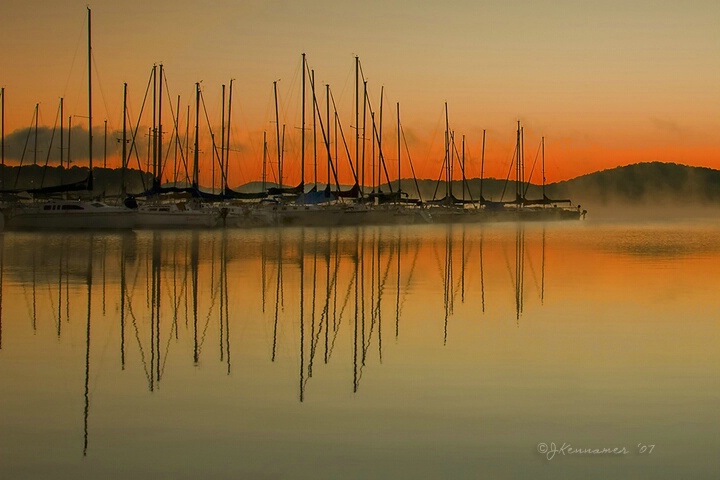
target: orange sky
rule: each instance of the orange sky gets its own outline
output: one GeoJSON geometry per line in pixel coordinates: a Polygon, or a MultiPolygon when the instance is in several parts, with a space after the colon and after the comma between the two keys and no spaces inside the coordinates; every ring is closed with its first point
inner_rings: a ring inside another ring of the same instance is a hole
{"type": "MultiPolygon", "coordinates": [[[[193,130],[195,82],[201,82],[205,106],[201,113],[200,153],[205,185],[210,183],[210,139],[204,108],[220,143],[221,86],[234,78],[230,185],[260,179],[263,131],[267,132],[272,166],[268,176],[272,182],[276,161],[273,81],[278,81],[280,122],[286,126],[284,179],[289,185],[299,182],[301,53],[307,53],[308,67],[315,71],[320,110],[325,113],[325,84],[330,84],[351,155],[355,155],[354,72],[356,54],[360,58],[372,105],[379,119],[380,92],[383,87],[383,150],[392,180],[397,172],[396,103],[400,103],[403,128],[418,177],[437,179],[444,154],[445,102],[458,150],[465,134],[467,176],[479,177],[482,131],[486,130],[486,176],[506,177],[515,147],[515,124],[520,119],[525,129],[525,162],[532,162],[543,135],[546,139],[546,176],[548,183],[619,165],[656,160],[720,168],[720,97],[717,86],[720,81],[720,37],[715,27],[720,19],[720,4],[711,1],[671,2],[475,2],[458,0],[444,4],[367,1],[355,10],[340,2],[220,1],[207,6],[188,2],[155,1],[151,7],[137,0],[117,4],[104,0],[91,4],[93,15],[95,165],[103,162],[103,121],[109,122],[108,163],[113,166],[118,153],[116,139],[122,124],[122,85],[127,82],[130,123],[137,124],[152,64],[163,63],[167,77],[164,107],[165,141],[171,140],[170,112],[180,95],[180,131],[184,138],[189,105],[193,130]]],[[[4,25],[0,33],[0,86],[5,88],[6,161],[12,164],[27,136],[22,130],[31,127],[35,105],[39,104],[39,125],[53,128],[60,98],[65,98],[65,117],[73,116],[73,125],[87,128],[86,4],[75,0],[58,5],[52,2],[5,2],[0,10],[4,25]]],[[[313,180],[312,117],[308,100],[305,183],[313,180]]],[[[341,143],[338,164],[341,183],[352,182],[341,143]]],[[[37,154],[27,149],[24,161],[44,163],[48,153],[39,146],[37,154]]],[[[150,124],[149,105],[139,124],[143,136],[150,124]]],[[[410,176],[406,150],[402,147],[402,177],[410,176]]],[[[320,180],[326,179],[324,156],[320,142],[320,180]]],[[[370,163],[371,140],[366,140],[366,163],[370,163]]],[[[141,144],[138,155],[144,164],[147,149],[141,144]]],[[[76,135],[77,148],[87,141],[82,135],[76,135]]],[[[165,145],[171,152],[168,163],[174,163],[174,147],[165,145]]],[[[533,179],[540,181],[538,166],[533,179]]]]}

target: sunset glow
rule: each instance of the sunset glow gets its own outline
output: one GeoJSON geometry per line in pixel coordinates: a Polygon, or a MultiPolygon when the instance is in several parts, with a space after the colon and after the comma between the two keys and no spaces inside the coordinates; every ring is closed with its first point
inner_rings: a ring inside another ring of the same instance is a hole
{"type": "MultiPolygon", "coordinates": [[[[486,136],[484,176],[506,178],[513,157],[517,121],[524,127],[526,162],[533,162],[542,136],[546,141],[546,182],[554,182],[621,165],[654,161],[720,168],[720,98],[718,94],[720,42],[716,27],[720,16],[720,3],[698,0],[689,3],[625,2],[468,2],[416,2],[411,10],[404,2],[365,2],[360,10],[334,2],[222,1],[209,6],[184,2],[111,2],[100,0],[90,5],[93,16],[93,95],[94,165],[119,167],[123,85],[128,84],[128,128],[136,129],[137,153],[131,154],[129,166],[145,168],[151,100],[144,100],[152,66],[162,64],[166,74],[163,96],[163,145],[166,180],[173,180],[176,163],[181,178],[193,155],[195,83],[201,83],[202,101],[198,140],[202,185],[223,183],[211,145],[211,129],[218,149],[222,132],[222,86],[233,83],[228,183],[231,187],[262,179],[263,133],[267,141],[267,181],[277,182],[277,141],[273,85],[277,80],[279,123],[285,126],[283,184],[298,184],[300,176],[302,52],[314,74],[319,114],[313,135],[312,92],[307,78],[305,184],[327,181],[327,152],[320,129],[329,130],[331,155],[341,184],[351,184],[350,162],[355,163],[356,142],[355,81],[355,57],[360,58],[361,77],[367,81],[368,101],[379,125],[382,95],[382,153],[392,182],[398,177],[397,109],[399,104],[404,137],[400,147],[401,177],[410,178],[410,160],[419,178],[437,179],[444,158],[445,104],[459,159],[464,137],[466,177],[480,177],[483,130],[486,136]],[[337,137],[333,118],[327,126],[326,85],[330,86],[345,142],[337,137]]],[[[47,138],[59,125],[59,101],[64,100],[64,129],[72,120],[74,165],[85,166],[87,118],[86,4],[76,2],[12,2],[2,7],[0,86],[4,87],[6,165],[35,163],[57,165],[60,146],[56,137],[51,150],[23,148],[37,122],[47,138]]],[[[365,118],[365,185],[370,183],[380,150],[372,137],[370,110],[365,118]]],[[[531,180],[542,182],[539,164],[531,180]]]]}

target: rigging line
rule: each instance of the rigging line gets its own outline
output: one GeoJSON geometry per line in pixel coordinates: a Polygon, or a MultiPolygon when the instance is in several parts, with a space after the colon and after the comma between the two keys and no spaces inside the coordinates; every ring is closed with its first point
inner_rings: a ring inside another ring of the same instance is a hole
{"type": "Polygon", "coordinates": [[[531,179],[541,150],[542,145],[541,143],[538,147],[538,151],[536,153],[535,159],[534,159],[525,189],[523,192],[523,197],[525,197],[526,196],[528,191],[531,184],[531,179]]]}
{"type": "Polygon", "coordinates": [[[404,288],[404,294],[400,303],[398,314],[398,318],[402,314],[403,308],[408,295],[411,283],[417,263],[417,260],[419,256],[419,248],[415,248],[415,253],[408,276],[406,284],[404,288]]]}
{"type": "Polygon", "coordinates": [[[540,282],[538,281],[538,277],[529,251],[525,253],[524,257],[528,262],[529,266],[538,294],[538,299],[539,297],[542,301],[540,282]]]}
{"type": "Polygon", "coordinates": [[[47,149],[47,154],[40,183],[41,189],[44,185],[44,182],[49,161],[53,143],[56,129],[58,124],[58,120],[60,115],[60,106],[58,109],[52,131],[51,135],[50,142],[47,149]]]}
{"type": "Polygon", "coordinates": [[[87,36],[87,19],[85,19],[77,37],[76,46],[71,62],[71,64],[63,91],[63,96],[65,97],[67,93],[72,75],[78,55],[81,47],[84,49],[87,36]]]}
{"type": "Polygon", "coordinates": [[[130,289],[126,289],[127,302],[130,304],[131,297],[132,295],[135,291],[137,287],[140,270],[141,269],[137,268],[135,270],[135,275],[131,284],[130,289]]]}
{"type": "MultiPolygon", "coordinates": [[[[433,130],[433,134],[427,151],[432,152],[434,148],[438,136],[441,129],[439,125],[445,125],[445,111],[443,107],[439,116],[438,116],[436,125],[433,130]]],[[[445,155],[444,148],[443,146],[443,155],[445,155]]],[[[442,138],[444,137],[444,133],[441,137],[442,138]]]]}
{"type": "Polygon", "coordinates": [[[280,302],[282,286],[282,250],[281,239],[278,243],[278,255],[276,271],[277,272],[276,281],[275,304],[273,331],[273,340],[271,360],[273,362],[275,361],[277,350],[277,334],[280,309],[280,302]]]}
{"type": "MultiPolygon", "coordinates": [[[[326,152],[328,156],[329,164],[331,168],[335,181],[339,186],[339,181],[337,171],[333,161],[332,162],[331,153],[329,138],[329,131],[326,135],[325,128],[323,122],[322,117],[317,100],[314,87],[314,81],[311,77],[310,81],[312,93],[313,101],[317,115],[322,135],[326,149],[326,152]]],[[[328,127],[329,130],[329,124],[328,127]]]]}
{"type": "MultiPolygon", "coordinates": [[[[141,108],[137,118],[137,122],[134,128],[130,124],[131,134],[131,139],[130,150],[135,152],[135,154],[138,170],[143,173],[142,165],[139,157],[139,153],[137,147],[136,138],[139,131],[139,127],[148,98],[153,79],[153,68],[149,77],[148,82],[141,106],[141,108]]],[[[141,181],[144,189],[147,190],[147,187],[145,183],[145,176],[141,174],[141,181]]]]}
{"type": "MultiPolygon", "coordinates": [[[[49,302],[49,303],[51,310],[52,318],[56,318],[56,312],[55,308],[54,301],[49,302]]],[[[51,285],[49,281],[47,283],[48,298],[52,298],[52,295],[54,292],[51,285]]],[[[61,310],[61,305],[58,305],[58,314],[61,310]]]]}
{"type": "MultiPolygon", "coordinates": [[[[164,376],[165,367],[169,350],[170,345],[174,336],[177,341],[177,312],[179,309],[179,297],[177,294],[173,299],[173,292],[170,291],[170,286],[165,286],[170,302],[173,306],[174,313],[173,317],[173,321],[171,327],[169,331],[168,340],[166,346],[165,354],[162,360],[160,373],[160,377],[164,376]],[[175,301],[177,298],[177,302],[175,301]]],[[[183,294],[182,290],[180,293],[183,294]]],[[[168,282],[164,282],[167,284],[168,282]]]]}
{"type": "MultiPolygon", "coordinates": [[[[179,151],[181,151],[181,167],[184,167],[185,177],[184,182],[189,185],[191,176],[189,168],[190,160],[188,157],[189,155],[189,139],[190,135],[186,134],[183,138],[185,141],[185,148],[180,148],[179,151]]],[[[188,104],[188,117],[186,121],[186,128],[189,129],[190,113],[190,107],[188,104]]],[[[174,172],[174,175],[177,175],[177,172],[174,172]]]]}
{"type": "Polygon", "coordinates": [[[30,127],[28,128],[28,132],[21,156],[19,164],[18,169],[13,187],[13,189],[17,188],[17,184],[20,176],[20,168],[22,167],[28,145],[32,129],[33,124],[34,124],[37,113],[37,103],[36,107],[33,111],[33,115],[31,119],[30,127]]]}
{"type": "MultiPolygon", "coordinates": [[[[340,259],[337,234],[335,234],[334,249],[333,255],[334,277],[332,292],[333,327],[334,336],[333,334],[332,344],[329,347],[327,354],[326,353],[327,362],[332,354],[339,330],[339,322],[342,323],[342,317],[338,317],[338,312],[337,308],[338,304],[337,288],[338,284],[337,280],[340,266],[340,259]]],[[[346,295],[345,302],[349,301],[349,296],[351,291],[352,279],[346,295]]],[[[344,305],[340,307],[344,309],[344,305]]]]}
{"type": "Polygon", "coordinates": [[[347,288],[346,292],[340,312],[338,316],[337,326],[334,330],[334,334],[329,350],[328,358],[330,358],[332,355],[338,334],[340,330],[339,326],[342,325],[342,320],[346,309],[349,303],[350,297],[354,286],[356,282],[354,276],[352,276],[347,288]]]}
{"type": "Polygon", "coordinates": [[[503,251],[506,267],[510,278],[509,278],[512,289],[514,290],[516,286],[515,276],[514,275],[511,266],[510,266],[507,248],[504,248],[503,251]]]}
{"type": "Polygon", "coordinates": [[[503,200],[507,185],[508,185],[510,176],[513,169],[513,166],[515,162],[516,154],[518,150],[516,146],[511,159],[511,160],[507,176],[505,180],[505,181],[501,195],[500,199],[501,203],[503,200]]]}
{"type": "MultiPolygon", "coordinates": [[[[343,146],[345,147],[346,154],[351,171],[356,185],[359,181],[358,176],[353,164],[352,157],[345,137],[343,128],[342,127],[342,123],[338,122],[338,125],[343,142],[343,146]]],[[[337,107],[335,101],[334,95],[332,89],[330,89],[330,95],[332,102],[333,108],[335,112],[335,119],[338,119],[337,107]]]]}
{"type": "Polygon", "coordinates": [[[372,106],[369,104],[370,100],[368,95],[368,108],[371,114],[371,121],[373,132],[378,143],[378,150],[379,160],[382,164],[384,172],[386,176],[387,184],[391,194],[393,192],[392,186],[389,177],[389,173],[387,167],[382,149],[381,143],[381,139],[379,134],[377,126],[374,120],[374,113],[372,110],[372,106]]]}
{"type": "MultiPolygon", "coordinates": [[[[461,274],[457,280],[454,288],[451,288],[452,296],[452,304],[454,305],[457,298],[458,292],[460,291],[463,284],[464,278],[462,274],[461,274]]],[[[466,265],[467,261],[463,264],[463,268],[466,265]]],[[[461,299],[461,303],[465,303],[463,299],[461,299]]]]}
{"type": "MultiPolygon", "coordinates": [[[[167,145],[171,145],[174,139],[180,140],[179,127],[179,112],[175,112],[172,98],[170,96],[170,92],[168,84],[166,71],[163,68],[163,77],[164,81],[163,84],[169,107],[173,124],[173,131],[167,145]]],[[[165,158],[163,162],[161,171],[166,172],[167,163],[168,163],[170,155],[170,148],[167,148],[165,154],[165,158]]],[[[186,171],[187,173],[187,160],[185,157],[184,149],[181,148],[177,150],[183,165],[185,165],[186,171]]],[[[174,175],[177,172],[173,172],[174,175]]]]}
{"type": "Polygon", "coordinates": [[[400,128],[403,141],[405,146],[406,152],[411,170],[418,195],[418,197],[422,205],[423,201],[414,167],[410,154],[410,152],[406,136],[402,124],[400,128]]]}
{"type": "MultiPolygon", "coordinates": [[[[459,162],[460,167],[463,178],[463,189],[467,189],[471,202],[475,203],[473,198],[469,187],[468,180],[463,162],[459,162]]],[[[457,148],[457,145],[455,141],[454,135],[452,135],[452,146],[453,150],[457,156],[458,160],[461,156],[457,148]]]]}
{"type": "MultiPolygon", "coordinates": [[[[287,165],[285,152],[290,151],[298,152],[299,148],[291,136],[286,137],[283,128],[282,143],[281,147],[283,166],[282,168],[283,174],[288,173],[286,169],[287,165]]],[[[288,98],[287,105],[282,102],[281,93],[282,92],[278,91],[278,103],[283,106],[281,118],[283,127],[289,123],[288,120],[290,106],[289,105],[295,102],[295,98],[293,94],[289,94],[288,98]]],[[[291,92],[295,92],[301,70],[300,66],[297,66],[290,81],[289,90],[291,92]]],[[[295,163],[291,166],[298,167],[298,163],[295,163]]],[[[287,179],[288,175],[282,175],[287,179]]],[[[298,161],[299,156],[294,159],[298,161]]]]}
{"type": "Polygon", "coordinates": [[[447,158],[444,158],[440,170],[440,172],[436,181],[436,184],[435,189],[433,193],[432,200],[436,200],[437,193],[439,189],[439,185],[442,178],[445,173],[447,158]]]}
{"type": "MultiPolygon", "coordinates": [[[[169,332],[168,339],[166,346],[165,353],[162,360],[160,370],[160,377],[163,377],[168,356],[171,343],[174,335],[172,327],[169,332]]],[[[177,324],[176,317],[173,323],[176,329],[177,324]]]]}
{"type": "MultiPolygon", "coordinates": [[[[221,178],[225,178],[225,174],[223,162],[221,161],[217,146],[215,139],[215,135],[212,128],[205,102],[204,97],[201,90],[200,97],[208,128],[210,130],[210,134],[212,145],[212,159],[213,161],[217,160],[220,168],[221,178]]],[[[212,190],[216,189],[213,181],[212,190]]]]}
{"type": "MultiPolygon", "coordinates": [[[[355,65],[354,62],[355,57],[353,54],[352,59],[353,60],[350,64],[348,68],[347,73],[345,76],[345,80],[340,91],[340,99],[342,100],[344,96],[347,89],[348,89],[351,82],[354,78],[355,65]]],[[[350,98],[350,101],[354,102],[354,99],[350,98]]]]}
{"type": "Polygon", "coordinates": [[[445,270],[444,266],[440,260],[439,254],[436,242],[433,242],[433,252],[435,255],[435,259],[437,263],[438,275],[444,279],[445,274],[444,270],[445,270]]]}
{"type": "MultiPolygon", "coordinates": [[[[379,286],[377,301],[377,312],[376,316],[378,320],[378,351],[380,364],[382,361],[382,334],[381,330],[382,326],[381,322],[382,318],[381,302],[382,298],[388,278],[394,255],[397,254],[399,261],[400,252],[392,249],[389,255],[384,276],[379,286]]],[[[380,259],[378,256],[378,268],[380,259]]]]}
{"type": "Polygon", "coordinates": [[[200,356],[205,339],[207,330],[208,330],[211,317],[213,313],[218,293],[219,285],[213,288],[210,300],[211,304],[207,314],[204,328],[202,333],[201,340],[198,346],[198,358],[200,356]]]}
{"type": "MultiPolygon", "coordinates": [[[[308,367],[309,376],[312,376],[312,366],[319,337],[316,339],[314,334],[315,326],[317,299],[316,293],[317,291],[317,248],[313,248],[313,260],[312,283],[311,310],[310,314],[311,320],[311,331],[310,354],[310,359],[308,367]]],[[[318,243],[317,232],[316,230],[314,237],[314,246],[316,247],[318,243]]],[[[320,326],[319,331],[322,330],[320,326]]]]}
{"type": "MultiPolygon", "coordinates": [[[[105,108],[106,118],[110,110],[108,107],[107,99],[104,92],[101,76],[100,76],[95,57],[94,51],[91,51],[92,61],[92,65],[94,69],[95,75],[97,79],[97,85],[100,91],[101,99],[102,97],[103,102],[102,102],[105,108]]],[[[115,128],[111,125],[111,130],[115,128]]]]}
{"type": "Polygon", "coordinates": [[[131,305],[129,297],[128,299],[127,308],[129,315],[132,320],[132,324],[134,328],[135,332],[135,336],[138,346],[140,353],[140,357],[147,380],[149,385],[151,381],[150,374],[145,357],[145,354],[140,337],[139,330],[137,323],[137,319],[131,305]]]}

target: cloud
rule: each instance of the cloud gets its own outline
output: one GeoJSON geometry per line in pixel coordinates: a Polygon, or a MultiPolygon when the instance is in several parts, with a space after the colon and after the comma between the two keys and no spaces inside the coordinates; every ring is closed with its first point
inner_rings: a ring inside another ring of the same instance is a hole
{"type": "Polygon", "coordinates": [[[685,129],[678,123],[674,121],[665,119],[657,118],[652,118],[651,120],[655,128],[665,133],[679,134],[684,133],[685,129]]]}
{"type": "MultiPolygon", "coordinates": [[[[6,135],[4,141],[6,162],[13,163],[32,164],[36,162],[40,165],[47,163],[51,165],[59,165],[60,157],[60,130],[46,127],[18,129],[6,135]]],[[[84,163],[88,162],[88,130],[83,126],[74,126],[69,130],[63,127],[63,162],[67,162],[68,154],[68,143],[70,143],[70,159],[73,164],[84,163]]],[[[93,157],[95,161],[102,160],[105,154],[105,133],[103,127],[93,128],[93,157]]],[[[116,156],[120,154],[122,131],[109,131],[107,135],[107,153],[108,157],[116,156]]],[[[139,156],[144,159],[148,140],[146,134],[137,136],[136,142],[139,156]]],[[[128,131],[128,140],[131,135],[128,131]]]]}

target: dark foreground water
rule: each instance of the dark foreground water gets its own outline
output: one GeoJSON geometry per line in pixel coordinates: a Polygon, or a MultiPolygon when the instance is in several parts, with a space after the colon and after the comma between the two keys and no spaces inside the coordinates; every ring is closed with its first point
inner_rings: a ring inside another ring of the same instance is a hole
{"type": "Polygon", "coordinates": [[[551,478],[713,478],[720,470],[720,223],[573,224],[231,231],[110,234],[0,234],[0,478],[328,478],[551,478]]]}

